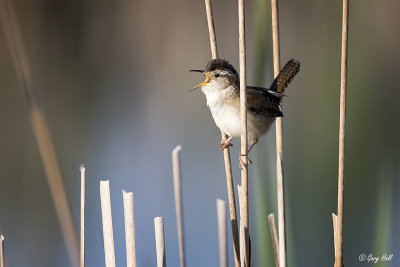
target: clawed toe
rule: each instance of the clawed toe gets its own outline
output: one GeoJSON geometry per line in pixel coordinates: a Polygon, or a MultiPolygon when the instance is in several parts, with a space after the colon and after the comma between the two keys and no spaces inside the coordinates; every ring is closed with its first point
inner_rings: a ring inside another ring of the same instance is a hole
{"type": "MultiPolygon", "coordinates": [[[[243,161],[242,157],[249,155],[247,154],[239,154],[239,165],[240,169],[242,169],[243,171],[243,169],[248,167],[248,164],[247,163],[243,161]]],[[[252,164],[252,160],[251,160],[248,158],[247,157],[247,162],[251,164],[252,164]]]]}
{"type": "Polygon", "coordinates": [[[222,140],[220,144],[221,150],[222,151],[230,146],[234,146],[231,144],[232,137],[231,137],[226,140],[222,140]]]}

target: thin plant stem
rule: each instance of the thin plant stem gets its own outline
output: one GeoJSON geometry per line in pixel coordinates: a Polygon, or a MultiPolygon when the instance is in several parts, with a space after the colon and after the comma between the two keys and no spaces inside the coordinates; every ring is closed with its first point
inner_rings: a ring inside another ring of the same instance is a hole
{"type": "Polygon", "coordinates": [[[349,11],[348,13],[349,0],[343,0],[342,21],[342,38],[341,61],[341,71],[340,94],[340,116],[339,139],[339,153],[338,176],[338,202],[337,215],[338,219],[337,226],[337,253],[335,261],[335,267],[342,267],[343,263],[343,206],[344,184],[344,171],[345,149],[345,136],[346,114],[346,104],[347,82],[347,70],[348,48],[348,29],[349,11]]]}
{"type": "Polygon", "coordinates": [[[216,37],[214,23],[212,8],[211,0],[205,0],[206,9],[208,26],[209,32],[210,42],[212,55],[212,59],[216,59],[218,58],[218,54],[216,37]]]}
{"type": "Polygon", "coordinates": [[[103,234],[104,245],[105,261],[106,267],[116,267],[115,260],[114,240],[113,233],[112,216],[110,195],[109,180],[106,181],[100,181],[100,188],[101,210],[102,214],[103,234]]]}
{"type": "Polygon", "coordinates": [[[30,66],[18,24],[17,19],[10,0],[0,0],[0,16],[15,67],[21,90],[28,105],[30,118],[41,157],[58,219],[66,246],[71,264],[71,266],[79,266],[79,243],[77,233],[71,211],[66,192],[64,186],[55,151],[45,117],[37,99],[37,92],[34,91],[30,66]]]}
{"type": "Polygon", "coordinates": [[[155,217],[154,220],[155,231],[156,247],[157,263],[157,267],[166,267],[165,245],[164,228],[163,221],[163,217],[155,217]]]}
{"type": "Polygon", "coordinates": [[[226,202],[220,199],[217,199],[216,204],[217,208],[218,230],[219,249],[220,267],[227,267],[228,265],[228,255],[227,236],[226,207],[226,202]]]}
{"type": "MultiPolygon", "coordinates": [[[[224,162],[226,177],[227,188],[229,208],[233,240],[234,258],[235,263],[235,267],[240,267],[239,239],[238,224],[237,219],[236,204],[233,181],[231,165],[230,151],[229,146],[223,150],[224,156],[224,162]]],[[[218,54],[216,38],[213,15],[212,9],[211,0],[205,0],[206,9],[208,25],[210,40],[211,51],[212,55],[212,59],[218,58],[218,54]]],[[[221,140],[225,141],[229,137],[221,130],[221,140]]]]}
{"type": "MultiPolygon", "coordinates": [[[[241,262],[240,266],[242,267],[246,267],[250,266],[249,261],[249,259],[246,254],[246,239],[248,239],[248,231],[246,230],[242,216],[240,218],[240,256],[241,262]]],[[[238,192],[239,206],[240,214],[244,214],[246,212],[246,208],[244,204],[246,196],[244,189],[243,191],[243,186],[239,185],[237,186],[238,192]]]]}
{"type": "MultiPolygon", "coordinates": [[[[283,160],[282,157],[283,157],[282,130],[282,122],[281,118],[276,118],[276,146],[277,160],[276,164],[277,168],[277,187],[278,209],[278,220],[279,242],[279,261],[280,267],[286,267],[286,238],[285,215],[284,190],[283,160]]],[[[278,75],[280,71],[280,53],[279,32],[279,28],[278,5],[277,0],[271,0],[272,27],[273,47],[274,73],[274,78],[278,75]]]]}
{"type": "Polygon", "coordinates": [[[80,267],[84,267],[85,265],[85,168],[83,165],[80,167],[81,181],[81,219],[80,224],[81,228],[80,235],[80,267]]]}
{"type": "Polygon", "coordinates": [[[0,267],[5,267],[5,260],[4,243],[4,236],[2,235],[0,235],[0,267]]]}
{"type": "Polygon", "coordinates": [[[277,235],[276,227],[275,222],[275,218],[273,213],[272,212],[269,216],[268,214],[268,220],[270,232],[273,248],[275,262],[275,266],[278,267],[279,267],[279,243],[277,235]]]}
{"type": "Polygon", "coordinates": [[[172,152],[173,177],[174,185],[175,204],[176,210],[177,227],[178,237],[179,248],[180,260],[180,266],[183,267],[186,265],[185,258],[184,230],[183,216],[182,197],[181,179],[180,156],[181,146],[176,146],[172,152]]]}
{"type": "Polygon", "coordinates": [[[334,244],[335,260],[338,254],[338,234],[337,230],[338,216],[337,218],[336,214],[332,213],[333,228],[334,234],[334,244]]]}
{"type": "Polygon", "coordinates": [[[246,55],[245,32],[245,4],[244,0],[238,0],[239,35],[239,56],[240,72],[239,70],[240,78],[240,103],[241,125],[241,153],[240,157],[241,165],[241,187],[243,191],[243,208],[240,209],[240,216],[245,232],[245,238],[241,244],[241,246],[245,246],[244,251],[244,255],[245,259],[241,259],[241,262],[246,266],[250,266],[249,257],[249,240],[248,236],[249,230],[249,218],[248,195],[248,167],[247,144],[247,105],[246,70],[246,55]]]}
{"type": "Polygon", "coordinates": [[[132,192],[127,192],[123,190],[123,197],[124,213],[125,231],[126,249],[126,253],[127,267],[137,267],[136,254],[136,246],[135,229],[134,206],[134,197],[132,192]]]}

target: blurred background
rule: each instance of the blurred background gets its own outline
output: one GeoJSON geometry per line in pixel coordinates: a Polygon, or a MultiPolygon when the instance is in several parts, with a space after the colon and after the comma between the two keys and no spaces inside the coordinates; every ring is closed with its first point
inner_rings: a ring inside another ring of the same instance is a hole
{"type": "MultiPolygon", "coordinates": [[[[153,218],[163,216],[166,240],[167,266],[178,266],[179,261],[172,179],[171,150],[181,143],[184,213],[188,266],[218,266],[216,198],[227,200],[223,155],[219,150],[220,134],[206,105],[205,97],[200,91],[186,92],[204,78],[187,70],[204,67],[211,57],[204,1],[173,0],[169,1],[12,0],[33,72],[33,82],[50,129],[75,222],[79,226],[80,196],[79,165],[86,166],[86,260],[87,266],[104,266],[99,181],[110,179],[117,267],[125,265],[125,249],[122,190],[134,192],[138,266],[156,265],[153,218]]],[[[344,223],[344,266],[400,266],[400,187],[399,55],[400,37],[398,33],[400,2],[395,0],[353,0],[350,4],[349,51],[344,223]],[[359,254],[373,255],[394,254],[392,261],[375,264],[359,261],[359,254]]],[[[300,60],[303,67],[290,86],[283,104],[284,157],[287,212],[288,266],[333,266],[334,254],[331,213],[337,210],[337,182],[341,24],[341,1],[280,1],[279,14],[282,65],[291,57],[300,60]]],[[[30,120],[26,102],[21,91],[3,28],[0,28],[0,232],[6,237],[7,266],[71,266],[68,257],[30,120]]],[[[252,255],[254,266],[274,266],[267,215],[276,211],[275,132],[273,127],[251,153],[250,180],[252,255]]],[[[269,0],[247,1],[246,12],[248,84],[268,87],[272,80],[271,22],[269,0]]],[[[238,69],[238,49],[237,2],[221,0],[213,2],[219,56],[228,60],[238,69]]],[[[239,141],[235,140],[231,153],[235,184],[240,182],[238,162],[239,141]]],[[[229,244],[230,266],[233,266],[233,250],[229,244]]]]}

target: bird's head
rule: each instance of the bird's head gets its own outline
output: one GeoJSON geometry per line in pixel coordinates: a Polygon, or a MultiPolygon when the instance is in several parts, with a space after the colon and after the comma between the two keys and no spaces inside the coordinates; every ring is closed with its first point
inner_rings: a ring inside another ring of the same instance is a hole
{"type": "Polygon", "coordinates": [[[200,87],[204,88],[202,89],[221,90],[226,88],[229,86],[233,86],[238,87],[239,83],[239,78],[238,74],[235,69],[228,61],[221,59],[216,59],[209,61],[207,65],[204,70],[190,70],[190,71],[203,73],[206,79],[201,83],[197,85],[189,91],[192,91],[200,87]]]}

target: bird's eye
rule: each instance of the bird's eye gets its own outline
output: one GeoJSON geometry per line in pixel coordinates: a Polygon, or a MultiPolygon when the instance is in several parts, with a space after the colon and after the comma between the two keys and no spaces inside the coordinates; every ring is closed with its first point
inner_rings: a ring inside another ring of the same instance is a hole
{"type": "Polygon", "coordinates": [[[219,73],[215,73],[214,76],[216,78],[217,78],[221,75],[219,73]]]}

